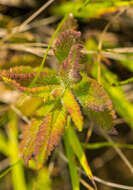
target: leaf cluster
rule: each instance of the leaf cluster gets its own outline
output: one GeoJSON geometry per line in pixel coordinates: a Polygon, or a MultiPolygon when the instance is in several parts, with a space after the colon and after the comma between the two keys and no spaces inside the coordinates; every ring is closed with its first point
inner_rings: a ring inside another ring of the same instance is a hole
{"type": "MultiPolygon", "coordinates": [[[[20,154],[24,158],[26,165],[33,158],[37,162],[37,166],[40,168],[47,159],[54,147],[58,145],[67,123],[68,118],[70,117],[75,127],[81,132],[83,128],[85,118],[87,118],[99,127],[109,130],[113,126],[113,122],[116,116],[113,107],[112,102],[102,86],[95,80],[89,77],[85,71],[81,69],[81,65],[85,63],[81,51],[82,47],[81,34],[77,29],[77,24],[75,18],[74,20],[71,15],[65,22],[55,40],[54,47],[54,53],[59,63],[59,70],[55,71],[49,68],[43,68],[39,74],[35,83],[31,87],[30,84],[36,76],[38,67],[33,68],[25,65],[17,66],[7,69],[1,71],[0,78],[2,80],[7,84],[23,92],[27,95],[38,97],[38,100],[32,111],[30,111],[31,117],[31,124],[25,126],[22,133],[22,140],[20,146],[20,154]]],[[[23,110],[22,105],[18,108],[23,110]]]]}

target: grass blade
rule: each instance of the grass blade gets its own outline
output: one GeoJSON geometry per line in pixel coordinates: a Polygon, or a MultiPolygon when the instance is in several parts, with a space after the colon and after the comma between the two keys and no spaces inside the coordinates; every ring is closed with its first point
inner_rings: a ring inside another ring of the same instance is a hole
{"type": "Polygon", "coordinates": [[[68,159],[68,163],[70,171],[71,180],[72,182],[73,190],[80,190],[80,186],[78,185],[80,185],[78,173],[77,167],[74,158],[75,160],[75,156],[74,154],[71,146],[68,139],[68,135],[66,132],[64,136],[64,141],[66,152],[67,157],[68,159]]]}
{"type": "Polygon", "coordinates": [[[17,140],[18,136],[17,123],[17,117],[15,113],[16,112],[10,111],[9,114],[9,120],[10,118],[8,131],[9,141],[9,157],[12,165],[13,164],[14,164],[13,167],[12,167],[7,170],[7,172],[12,168],[11,172],[12,174],[13,186],[14,190],[25,190],[27,189],[26,186],[24,175],[24,173],[22,165],[19,161],[18,163],[19,158],[18,157],[18,138],[17,140]],[[17,163],[16,165],[13,163],[17,163]]]}
{"type": "Polygon", "coordinates": [[[66,131],[68,138],[68,140],[73,150],[73,151],[76,155],[81,165],[86,173],[88,177],[91,181],[95,187],[96,189],[96,185],[93,178],[93,174],[92,173],[89,165],[88,164],[86,156],[83,149],[82,150],[82,146],[72,126],[71,125],[70,119],[68,122],[69,122],[69,127],[67,127],[66,131]]]}
{"type": "Polygon", "coordinates": [[[133,144],[124,144],[112,142],[98,142],[100,143],[95,143],[83,144],[83,148],[84,147],[88,149],[97,149],[107,147],[118,147],[122,148],[133,149],[133,144]]]}

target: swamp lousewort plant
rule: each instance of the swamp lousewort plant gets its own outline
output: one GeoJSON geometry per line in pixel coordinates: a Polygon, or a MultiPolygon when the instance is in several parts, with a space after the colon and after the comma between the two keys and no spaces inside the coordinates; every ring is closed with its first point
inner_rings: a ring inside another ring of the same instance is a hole
{"type": "Polygon", "coordinates": [[[82,47],[81,42],[81,33],[77,29],[77,23],[73,18],[69,18],[64,24],[61,29],[56,38],[54,45],[54,53],[59,63],[59,70],[55,71],[49,68],[43,68],[38,77],[33,87],[29,87],[31,82],[36,75],[38,68],[33,68],[29,66],[19,66],[11,68],[8,70],[3,70],[0,75],[0,78],[7,83],[20,90],[32,96],[40,97],[42,101],[38,109],[31,120],[31,125],[25,126],[22,135],[22,140],[20,145],[20,149],[21,155],[24,159],[27,166],[30,159],[35,159],[39,168],[40,168],[47,159],[54,147],[59,144],[60,138],[63,134],[65,127],[67,123],[67,118],[71,117],[73,123],[78,130],[82,131],[84,124],[84,119],[85,117],[92,121],[96,126],[104,128],[108,130],[112,128],[115,117],[115,113],[113,109],[112,103],[109,97],[102,86],[95,80],[87,76],[86,71],[81,71],[81,67],[84,63],[83,60],[83,56],[81,52],[82,47]],[[42,110],[39,116],[36,114],[39,109],[42,110]]]}

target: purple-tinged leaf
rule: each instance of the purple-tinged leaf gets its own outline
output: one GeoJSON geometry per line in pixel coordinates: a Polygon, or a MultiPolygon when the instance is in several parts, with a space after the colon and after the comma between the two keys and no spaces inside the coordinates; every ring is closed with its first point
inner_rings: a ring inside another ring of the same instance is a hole
{"type": "Polygon", "coordinates": [[[20,156],[23,157],[26,164],[27,166],[29,161],[32,158],[34,149],[36,136],[38,131],[38,128],[41,123],[42,122],[35,119],[33,119],[31,123],[31,125],[26,125],[24,129],[23,128],[22,136],[22,140],[20,146],[20,156]]]}
{"type": "Polygon", "coordinates": [[[75,84],[74,84],[72,89],[74,94],[78,100],[83,109],[89,118],[89,119],[94,121],[95,124],[100,126],[106,129],[110,129],[113,125],[113,122],[116,117],[115,112],[113,109],[113,105],[108,95],[103,88],[96,80],[92,79],[87,76],[82,74],[82,79],[79,83],[75,84]]]}
{"type": "Polygon", "coordinates": [[[54,50],[54,52],[56,57],[59,61],[60,62],[64,61],[68,56],[71,48],[73,45],[78,43],[80,39],[81,33],[70,29],[71,30],[68,30],[64,32],[62,32],[56,41],[54,47],[55,45],[54,50]]]}

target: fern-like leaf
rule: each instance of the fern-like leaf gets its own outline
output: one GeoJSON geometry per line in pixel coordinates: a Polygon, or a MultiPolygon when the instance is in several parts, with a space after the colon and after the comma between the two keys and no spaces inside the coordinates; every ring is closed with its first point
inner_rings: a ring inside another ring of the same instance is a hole
{"type": "Polygon", "coordinates": [[[64,92],[63,103],[67,110],[70,114],[75,125],[78,129],[80,131],[82,130],[83,126],[83,119],[82,112],[81,114],[80,108],[75,98],[69,89],[66,89],[65,94],[64,92]]]}
{"type": "Polygon", "coordinates": [[[63,78],[64,83],[68,84],[68,81],[72,83],[75,82],[77,82],[81,80],[80,71],[80,59],[81,61],[80,45],[78,44],[74,45],[73,45],[70,50],[68,58],[64,60],[62,64],[60,70],[60,75],[62,80],[63,78]]]}
{"type": "Polygon", "coordinates": [[[42,122],[34,120],[33,121],[31,126],[26,126],[22,136],[22,141],[20,145],[20,149],[21,155],[24,159],[27,165],[32,156],[36,161],[38,167],[40,168],[42,165],[47,159],[54,147],[58,145],[61,136],[62,136],[64,129],[66,121],[67,113],[65,109],[63,108],[59,111],[60,110],[56,110],[54,113],[50,113],[46,114],[42,122]]]}
{"type": "Polygon", "coordinates": [[[42,125],[40,125],[39,130],[37,134],[36,140],[35,143],[35,148],[34,152],[35,158],[38,162],[40,166],[40,168],[46,159],[47,161],[47,159],[51,152],[54,148],[54,147],[58,145],[61,136],[62,136],[64,129],[66,121],[67,114],[65,110],[66,109],[61,109],[61,111],[57,110],[53,113],[51,114],[47,114],[44,119],[44,121],[42,125]]]}
{"type": "Polygon", "coordinates": [[[96,124],[104,128],[109,129],[112,127],[113,123],[114,120],[116,116],[114,111],[113,108],[112,102],[107,94],[104,90],[102,86],[95,80],[88,77],[87,75],[83,74],[82,76],[82,80],[78,83],[74,85],[72,89],[74,94],[77,98],[83,109],[86,113],[88,115],[89,119],[93,120],[96,124]]]}
{"type": "MultiPolygon", "coordinates": [[[[29,66],[18,66],[20,67],[15,67],[8,69],[10,70],[5,70],[1,71],[1,75],[7,78],[12,79],[24,86],[29,86],[31,82],[35,77],[37,73],[37,68],[33,68],[29,66]]],[[[40,73],[36,82],[36,86],[54,84],[59,84],[59,77],[57,77],[56,72],[48,68],[43,69],[40,73]]]]}
{"type": "Polygon", "coordinates": [[[61,87],[58,85],[48,85],[44,86],[32,87],[33,88],[23,86],[18,82],[15,81],[17,80],[13,80],[0,75],[0,78],[6,83],[12,86],[12,87],[17,89],[23,92],[25,92],[31,94],[33,96],[37,96],[47,99],[50,95],[51,91],[52,93],[54,89],[58,89],[61,87]]]}
{"type": "Polygon", "coordinates": [[[56,110],[54,114],[53,124],[49,140],[48,150],[48,154],[49,156],[51,152],[54,148],[56,146],[59,144],[60,138],[62,135],[64,131],[64,128],[66,123],[67,113],[65,109],[65,108],[60,109],[62,110],[56,110]]]}
{"type": "Polygon", "coordinates": [[[71,30],[68,30],[64,32],[62,32],[57,40],[56,39],[54,51],[56,57],[59,61],[60,63],[65,60],[68,56],[71,48],[73,46],[71,45],[77,44],[80,39],[81,33],[70,29],[71,30]]]}
{"type": "Polygon", "coordinates": [[[20,156],[23,157],[26,164],[27,166],[29,161],[32,158],[34,149],[35,141],[38,130],[39,125],[41,124],[41,121],[40,121],[33,119],[31,123],[32,124],[27,126],[27,124],[23,130],[22,135],[22,140],[20,146],[20,156]]]}
{"type": "Polygon", "coordinates": [[[54,48],[54,53],[56,57],[59,61],[60,63],[65,60],[68,56],[69,52],[71,48],[74,44],[78,43],[78,42],[80,39],[81,33],[76,31],[78,26],[77,24],[77,20],[73,18],[74,17],[70,14],[69,16],[64,23],[60,30],[60,31],[57,36],[55,41],[54,48]]]}
{"type": "Polygon", "coordinates": [[[33,153],[34,157],[37,162],[38,167],[41,167],[43,163],[47,158],[48,157],[47,152],[49,150],[47,150],[49,143],[49,138],[51,130],[52,122],[52,113],[48,113],[44,118],[42,124],[39,126],[38,131],[36,135],[35,144],[33,153]]]}

